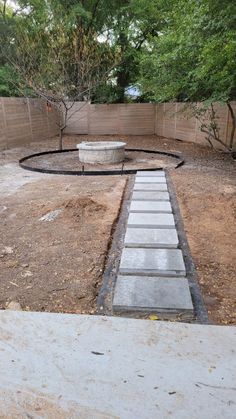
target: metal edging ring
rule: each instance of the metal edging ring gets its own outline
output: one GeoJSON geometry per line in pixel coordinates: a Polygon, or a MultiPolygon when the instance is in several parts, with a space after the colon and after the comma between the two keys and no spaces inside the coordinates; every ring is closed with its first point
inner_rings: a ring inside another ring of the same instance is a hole
{"type": "MultiPolygon", "coordinates": [[[[19,160],[19,166],[24,169],[30,171],[43,173],[50,174],[73,175],[78,176],[94,176],[113,175],[134,174],[138,171],[150,171],[163,170],[163,168],[158,167],[152,168],[142,169],[136,168],[138,169],[107,170],[95,171],[86,171],[82,170],[78,171],[74,170],[45,169],[28,166],[29,165],[23,163],[32,158],[45,155],[61,153],[78,151],[77,147],[72,149],[58,150],[45,151],[37,153],[32,154],[24,157],[19,160]]],[[[139,149],[126,149],[126,151],[141,152],[156,154],[160,154],[178,159],[180,161],[175,167],[175,169],[185,164],[185,162],[179,155],[172,153],[153,150],[139,149]]]]}

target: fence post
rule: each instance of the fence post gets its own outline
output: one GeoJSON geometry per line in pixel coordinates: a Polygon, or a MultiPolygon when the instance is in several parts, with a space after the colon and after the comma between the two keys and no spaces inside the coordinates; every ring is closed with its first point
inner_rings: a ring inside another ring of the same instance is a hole
{"type": "Polygon", "coordinates": [[[33,134],[32,119],[31,115],[30,102],[28,97],[27,100],[27,106],[29,117],[30,127],[31,135],[31,139],[33,143],[33,134]]]}
{"type": "Polygon", "coordinates": [[[6,114],[5,109],[4,98],[1,98],[2,109],[3,115],[3,131],[5,139],[6,149],[8,149],[8,140],[7,129],[6,114]]]}

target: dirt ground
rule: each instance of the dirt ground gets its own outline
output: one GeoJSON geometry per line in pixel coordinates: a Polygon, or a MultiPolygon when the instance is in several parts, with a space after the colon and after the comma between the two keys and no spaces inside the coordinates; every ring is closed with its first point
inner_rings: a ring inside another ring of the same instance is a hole
{"type": "Polygon", "coordinates": [[[6,157],[8,164],[0,167],[0,189],[2,196],[0,210],[0,266],[0,308],[5,308],[9,302],[14,301],[19,302],[23,310],[45,311],[79,313],[93,313],[96,306],[96,299],[101,280],[112,230],[118,215],[126,179],[110,177],[82,178],[70,176],[54,176],[43,174],[38,174],[24,171],[6,157]],[[43,221],[43,217],[51,212],[52,221],[43,221]]]}
{"type": "MultiPolygon", "coordinates": [[[[1,234],[2,240],[0,252],[1,275],[0,290],[0,305],[4,308],[9,300],[19,301],[24,309],[52,311],[83,312],[93,312],[100,283],[111,232],[118,213],[126,177],[112,177],[80,178],[69,176],[57,176],[38,174],[21,170],[16,166],[17,159],[33,152],[54,149],[57,145],[57,139],[42,143],[36,143],[31,146],[0,153],[0,192],[5,195],[0,204],[1,234]],[[40,221],[40,217],[57,208],[62,210],[53,222],[40,221]]],[[[168,169],[176,191],[188,240],[197,271],[200,285],[208,311],[210,322],[217,324],[236,324],[236,165],[229,155],[215,152],[202,146],[153,136],[111,136],[125,141],[128,147],[154,149],[179,153],[185,160],[185,165],[176,170],[170,165],[168,169]]],[[[65,138],[65,146],[70,149],[83,140],[96,141],[101,138],[107,140],[106,136],[93,137],[89,136],[71,136],[65,138]]]]}

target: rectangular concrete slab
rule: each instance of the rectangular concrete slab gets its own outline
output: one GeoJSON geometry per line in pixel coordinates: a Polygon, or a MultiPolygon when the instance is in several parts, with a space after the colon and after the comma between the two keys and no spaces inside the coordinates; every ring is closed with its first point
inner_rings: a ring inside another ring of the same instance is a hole
{"type": "Polygon", "coordinates": [[[121,312],[144,312],[149,313],[154,312],[168,317],[174,314],[184,314],[193,318],[194,311],[189,288],[188,281],[186,278],[172,278],[150,277],[128,276],[118,276],[116,283],[113,304],[113,310],[121,312]]]}
{"type": "Polygon", "coordinates": [[[169,194],[168,192],[164,192],[158,191],[157,192],[151,191],[134,191],[132,195],[132,201],[169,201],[169,194]]]}
{"type": "Polygon", "coordinates": [[[163,170],[160,170],[156,171],[137,171],[136,176],[139,177],[139,176],[144,177],[144,176],[146,177],[153,176],[157,177],[161,177],[165,176],[165,172],[163,170]]]}
{"type": "Polygon", "coordinates": [[[139,183],[136,181],[134,185],[133,191],[168,191],[166,183],[139,183]]]}
{"type": "Polygon", "coordinates": [[[182,251],[179,249],[161,249],[139,248],[123,248],[120,266],[120,273],[126,275],[140,275],[145,276],[149,275],[152,276],[185,276],[186,274],[185,265],[183,260],[182,251]]]}
{"type": "Polygon", "coordinates": [[[0,311],[0,327],[1,333],[0,348],[1,352],[0,375],[0,417],[7,418],[106,419],[118,418],[125,419],[162,419],[166,418],[181,419],[232,419],[236,417],[235,393],[236,371],[236,326],[216,326],[145,320],[115,317],[51,313],[15,312],[17,311],[0,311]]]}
{"type": "Polygon", "coordinates": [[[130,247],[153,248],[177,248],[179,242],[178,239],[177,233],[175,229],[155,229],[133,228],[127,228],[124,242],[126,247],[130,247]]]}
{"type": "Polygon", "coordinates": [[[146,176],[136,176],[135,181],[135,183],[165,183],[166,181],[165,177],[164,176],[160,177],[150,176],[144,177],[146,176]]]}
{"type": "Polygon", "coordinates": [[[157,201],[159,202],[153,201],[132,201],[130,207],[129,211],[135,213],[145,212],[148,213],[172,213],[172,210],[170,202],[164,201],[157,201]]]}
{"type": "Polygon", "coordinates": [[[128,227],[132,227],[155,228],[175,228],[175,223],[174,219],[173,214],[159,213],[154,214],[148,213],[130,213],[128,219],[128,227]]]}

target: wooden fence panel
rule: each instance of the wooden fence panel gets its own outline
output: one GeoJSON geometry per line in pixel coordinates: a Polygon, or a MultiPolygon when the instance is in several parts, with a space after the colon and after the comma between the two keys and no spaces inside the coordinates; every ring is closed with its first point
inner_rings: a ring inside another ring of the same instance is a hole
{"type": "Polygon", "coordinates": [[[164,103],[164,107],[163,124],[163,136],[169,138],[175,138],[176,122],[176,111],[177,107],[175,103],[164,103]]]}
{"type": "Polygon", "coordinates": [[[9,148],[18,146],[22,146],[28,144],[32,141],[32,136],[29,116],[28,109],[27,99],[23,98],[3,98],[3,104],[5,112],[6,125],[7,147],[9,148]]]}
{"type": "Polygon", "coordinates": [[[30,119],[32,134],[32,141],[36,141],[45,140],[49,137],[49,129],[48,116],[49,112],[47,110],[46,103],[43,101],[36,99],[32,99],[28,101],[28,103],[30,119]],[[39,131],[40,133],[40,140],[39,137],[39,131]]]}
{"type": "Polygon", "coordinates": [[[89,108],[89,104],[85,102],[75,102],[70,111],[69,110],[67,126],[65,130],[65,133],[70,134],[88,134],[88,128],[89,108]]]}
{"type": "Polygon", "coordinates": [[[90,104],[89,107],[89,135],[110,135],[119,133],[119,106],[111,104],[110,105],[104,104],[90,104]]]}
{"type": "Polygon", "coordinates": [[[39,99],[15,98],[5,98],[0,98],[0,149],[3,149],[26,145],[34,141],[42,141],[58,134],[59,133],[58,124],[58,113],[53,109],[49,112],[45,101],[39,99]]]}
{"type": "MultiPolygon", "coordinates": [[[[199,144],[208,145],[206,138],[207,134],[200,130],[200,123],[196,118],[191,115],[192,111],[186,104],[178,103],[166,103],[162,104],[157,104],[155,134],[166,137],[179,139],[184,141],[195,142],[199,144]]],[[[229,114],[228,106],[222,106],[221,104],[215,103],[214,108],[216,112],[216,119],[219,130],[221,140],[228,144],[230,140],[230,135],[232,127],[232,120],[229,114]]],[[[223,148],[220,144],[213,140],[213,145],[217,148],[223,148]]],[[[236,102],[231,102],[233,108],[236,116],[236,102]]],[[[234,147],[236,150],[236,133],[235,131],[234,140],[234,147]]],[[[209,124],[207,113],[204,121],[209,124]]],[[[201,104],[197,105],[201,107],[201,104]]]]}
{"type": "Polygon", "coordinates": [[[163,136],[164,126],[164,104],[162,103],[156,105],[155,123],[155,134],[160,135],[158,136],[163,136]]]}
{"type": "Polygon", "coordinates": [[[180,139],[184,141],[195,142],[196,138],[196,120],[186,108],[186,104],[177,103],[176,106],[176,113],[175,118],[176,122],[175,129],[175,137],[176,139],[180,139]]]}
{"type": "Polygon", "coordinates": [[[119,120],[120,125],[119,134],[128,135],[150,135],[154,134],[155,130],[155,104],[121,104],[117,106],[121,107],[120,108],[120,122],[119,120]]]}
{"type": "Polygon", "coordinates": [[[67,133],[97,135],[110,135],[115,134],[122,135],[145,135],[154,134],[155,130],[155,104],[86,104],[79,102],[74,105],[71,112],[74,112],[74,116],[68,121],[68,125],[65,131],[67,133]],[[76,105],[78,111],[76,111],[76,105]]]}

